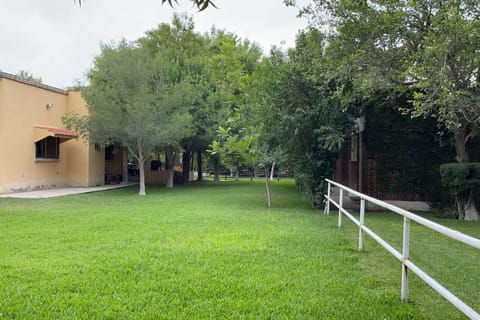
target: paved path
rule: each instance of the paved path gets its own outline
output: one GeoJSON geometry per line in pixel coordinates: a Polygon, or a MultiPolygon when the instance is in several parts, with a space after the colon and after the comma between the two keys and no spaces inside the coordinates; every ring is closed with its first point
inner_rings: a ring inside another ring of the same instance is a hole
{"type": "Polygon", "coordinates": [[[76,194],[87,193],[102,191],[120,188],[137,184],[139,183],[129,183],[127,184],[123,184],[109,185],[94,187],[68,187],[62,188],[48,189],[33,191],[23,192],[4,194],[0,194],[0,198],[15,198],[36,199],[57,197],[76,194]]]}

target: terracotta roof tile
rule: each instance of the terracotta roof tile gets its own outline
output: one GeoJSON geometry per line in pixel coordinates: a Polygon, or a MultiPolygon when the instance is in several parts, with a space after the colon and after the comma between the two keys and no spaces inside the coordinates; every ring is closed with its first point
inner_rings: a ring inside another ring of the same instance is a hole
{"type": "Polygon", "coordinates": [[[61,137],[76,138],[77,136],[77,134],[73,131],[65,129],[57,128],[53,127],[43,126],[36,125],[35,128],[43,129],[49,132],[51,136],[57,137],[61,137]]]}

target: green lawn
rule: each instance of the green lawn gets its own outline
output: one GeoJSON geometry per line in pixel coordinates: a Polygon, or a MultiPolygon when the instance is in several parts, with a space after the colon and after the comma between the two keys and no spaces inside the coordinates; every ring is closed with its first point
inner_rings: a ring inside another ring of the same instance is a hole
{"type": "MultiPolygon", "coordinates": [[[[273,208],[267,210],[263,181],[232,181],[171,189],[149,186],[146,197],[137,196],[137,186],[99,193],[38,200],[0,199],[0,319],[306,319],[463,319],[462,314],[413,276],[410,286],[410,303],[400,302],[400,263],[371,241],[367,241],[365,252],[357,252],[357,230],[344,218],[344,227],[338,230],[336,214],[326,216],[309,208],[308,202],[298,195],[291,179],[273,183],[273,208]]],[[[476,308],[480,311],[480,257],[477,249],[468,251],[413,225],[412,256],[427,264],[427,269],[451,285],[476,308]],[[426,253],[419,245],[435,249],[436,253],[426,253]]],[[[401,220],[388,214],[370,213],[366,222],[379,227],[382,235],[395,244],[401,242],[401,220]]],[[[480,237],[480,224],[441,220],[449,225],[473,235],[480,237]]]]}

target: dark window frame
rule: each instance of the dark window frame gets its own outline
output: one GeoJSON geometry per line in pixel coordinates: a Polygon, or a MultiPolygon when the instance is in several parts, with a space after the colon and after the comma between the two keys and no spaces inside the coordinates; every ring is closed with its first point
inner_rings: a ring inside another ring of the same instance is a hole
{"type": "Polygon", "coordinates": [[[60,138],[54,137],[47,137],[43,139],[35,142],[35,160],[60,160],[60,138]]]}

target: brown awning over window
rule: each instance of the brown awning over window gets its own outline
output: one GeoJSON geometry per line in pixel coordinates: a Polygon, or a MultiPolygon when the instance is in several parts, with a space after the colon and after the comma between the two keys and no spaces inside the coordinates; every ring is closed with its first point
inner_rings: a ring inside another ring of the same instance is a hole
{"type": "Polygon", "coordinates": [[[37,125],[35,126],[34,127],[34,142],[36,142],[50,136],[50,137],[54,137],[59,138],[65,141],[74,138],[78,137],[77,136],[74,131],[64,129],[46,126],[37,125]]]}

